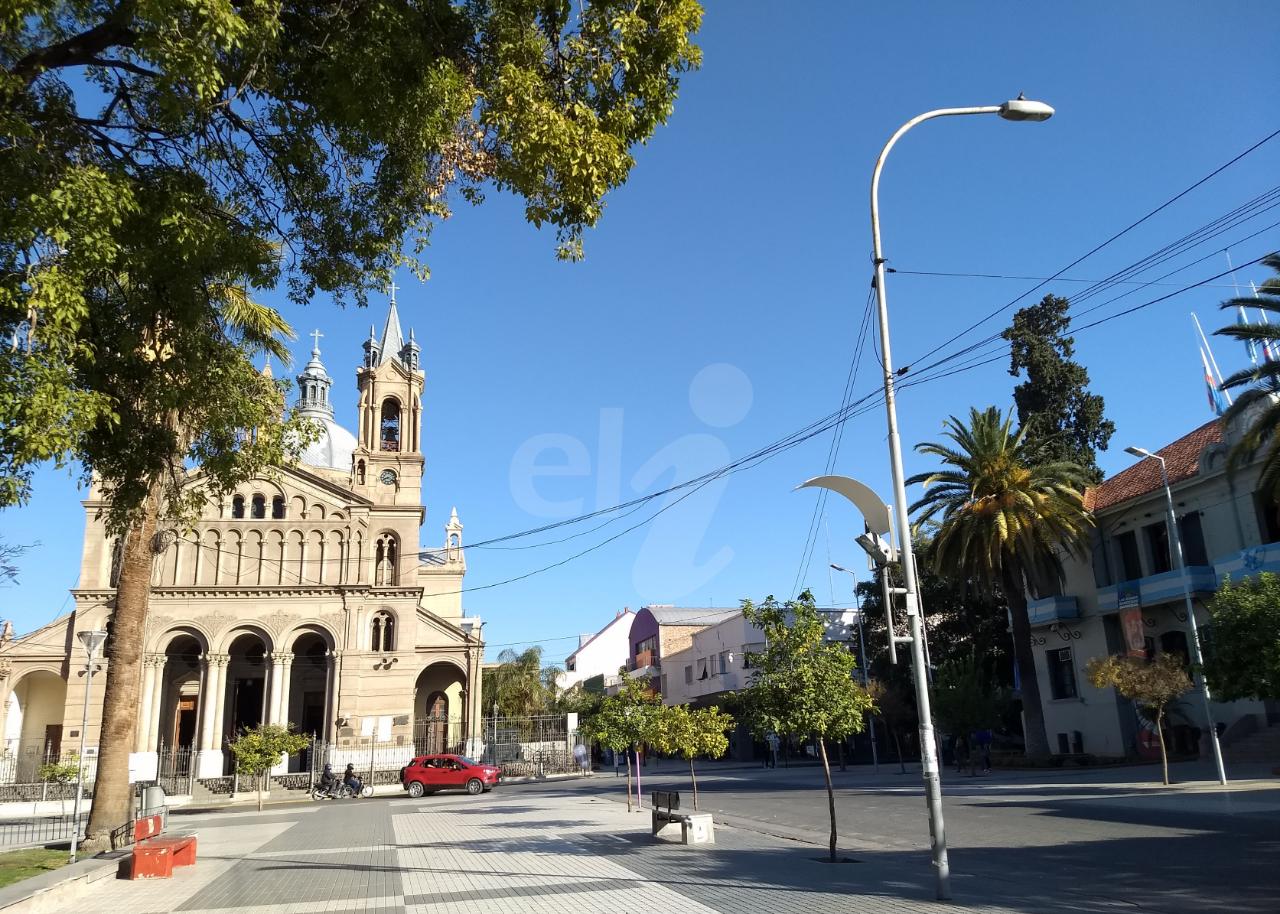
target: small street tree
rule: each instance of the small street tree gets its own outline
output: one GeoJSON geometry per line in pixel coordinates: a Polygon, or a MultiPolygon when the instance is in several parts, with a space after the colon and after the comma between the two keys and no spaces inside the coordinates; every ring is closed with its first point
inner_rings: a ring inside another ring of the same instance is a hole
{"type": "MultiPolygon", "coordinates": [[[[990,690],[983,678],[978,664],[972,658],[951,660],[941,665],[936,676],[932,708],[937,721],[950,735],[968,738],[969,734],[993,727],[999,717],[999,697],[990,690]]],[[[976,775],[976,757],[970,752],[970,775],[976,775]]]]}
{"type": "MultiPolygon", "coordinates": [[[[42,782],[56,783],[61,788],[68,784],[73,783],[80,777],[80,760],[78,754],[74,754],[63,760],[55,760],[47,762],[40,767],[38,774],[42,782]]],[[[66,803],[65,791],[60,789],[59,796],[62,803],[62,814],[66,814],[65,802],[66,803]]]]}
{"type": "Polygon", "coordinates": [[[807,590],[795,600],[780,604],[771,596],[758,605],[744,599],[742,612],[747,622],[763,629],[766,644],[763,652],[746,654],[753,668],[751,682],[742,695],[749,727],[760,739],[769,733],[812,734],[816,737],[828,795],[830,822],[830,861],[836,862],[837,826],[833,786],[826,748],[826,739],[842,739],[864,728],[864,715],[874,707],[868,692],[854,678],[856,659],[843,645],[825,640],[825,626],[818,613],[812,596],[807,590]]]}
{"type": "Polygon", "coordinates": [[[657,722],[662,710],[660,699],[650,688],[648,684],[640,679],[625,677],[618,693],[603,699],[599,710],[579,727],[583,735],[616,752],[622,752],[626,755],[627,773],[626,783],[628,812],[632,811],[631,792],[632,777],[630,751],[645,743],[653,743],[657,734],[657,722]]]}
{"type": "Polygon", "coordinates": [[[251,775],[256,779],[258,811],[263,809],[263,789],[266,772],[279,763],[282,757],[303,750],[310,742],[305,735],[295,732],[288,727],[275,724],[267,724],[249,729],[231,742],[230,748],[235,758],[237,772],[242,775],[251,775]]]}
{"type": "Polygon", "coordinates": [[[1168,705],[1190,689],[1192,684],[1180,658],[1174,654],[1164,653],[1151,662],[1143,658],[1120,655],[1090,660],[1086,667],[1086,675],[1092,685],[1097,688],[1112,686],[1123,696],[1132,700],[1154,721],[1160,747],[1164,784],[1169,785],[1167,753],[1163,732],[1164,715],[1168,705]]]}
{"type": "Polygon", "coordinates": [[[698,792],[694,761],[700,755],[715,759],[721,757],[728,749],[727,731],[735,725],[733,717],[720,711],[716,706],[692,710],[683,704],[661,708],[657,715],[653,745],[661,752],[681,755],[689,764],[693,796],[693,807],[696,812],[699,807],[698,792]]]}
{"type": "Polygon", "coordinates": [[[1280,699],[1280,578],[1271,573],[1263,573],[1236,583],[1227,580],[1209,602],[1208,608],[1212,621],[1212,640],[1205,653],[1205,674],[1215,699],[1220,701],[1280,699]]]}

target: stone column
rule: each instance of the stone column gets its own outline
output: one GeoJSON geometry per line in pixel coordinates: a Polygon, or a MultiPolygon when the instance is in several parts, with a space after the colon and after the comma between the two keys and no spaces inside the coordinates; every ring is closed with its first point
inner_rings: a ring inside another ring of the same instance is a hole
{"type": "Polygon", "coordinates": [[[143,751],[158,751],[165,682],[164,673],[167,662],[167,656],[163,654],[153,655],[155,674],[155,686],[148,715],[143,725],[146,735],[147,744],[143,751]]]}
{"type": "Polygon", "coordinates": [[[140,699],[140,710],[138,726],[136,752],[149,752],[153,750],[151,726],[153,705],[156,699],[155,695],[156,691],[158,670],[155,655],[151,654],[145,654],[143,660],[143,681],[140,699]]]}
{"type": "Polygon", "coordinates": [[[294,657],[291,653],[283,655],[280,659],[282,677],[280,691],[280,697],[277,707],[275,722],[283,726],[289,723],[290,690],[291,684],[291,670],[294,657]]]}
{"type": "Polygon", "coordinates": [[[205,654],[205,671],[199,703],[201,719],[199,746],[197,757],[197,776],[201,778],[221,777],[223,773],[223,753],[221,745],[222,717],[228,658],[226,654],[205,654]]]}
{"type": "Polygon", "coordinates": [[[338,651],[329,651],[326,655],[326,695],[324,729],[320,738],[326,742],[333,742],[335,737],[335,722],[338,712],[339,685],[338,668],[339,655],[338,651]]]}
{"type": "Polygon", "coordinates": [[[279,723],[279,711],[281,699],[281,689],[284,672],[284,655],[277,651],[269,655],[272,663],[270,678],[270,689],[265,718],[267,723],[279,723]]]}
{"type": "Polygon", "coordinates": [[[199,700],[201,724],[200,736],[198,746],[202,750],[220,749],[216,741],[215,726],[217,696],[222,686],[222,666],[215,660],[216,655],[209,654],[204,657],[204,676],[199,700]]]}
{"type": "Polygon", "coordinates": [[[213,730],[214,748],[221,750],[223,737],[225,730],[225,721],[224,717],[227,680],[230,659],[228,654],[217,654],[212,656],[220,671],[218,687],[214,696],[214,717],[213,730]]]}

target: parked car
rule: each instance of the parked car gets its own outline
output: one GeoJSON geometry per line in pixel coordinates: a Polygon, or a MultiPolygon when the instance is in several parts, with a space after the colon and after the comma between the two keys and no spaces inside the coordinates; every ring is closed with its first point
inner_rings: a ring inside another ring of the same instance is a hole
{"type": "Polygon", "coordinates": [[[400,771],[401,784],[410,796],[415,798],[442,790],[463,789],[474,796],[492,789],[500,781],[500,769],[495,766],[481,764],[462,756],[452,755],[429,755],[416,757],[400,771]]]}

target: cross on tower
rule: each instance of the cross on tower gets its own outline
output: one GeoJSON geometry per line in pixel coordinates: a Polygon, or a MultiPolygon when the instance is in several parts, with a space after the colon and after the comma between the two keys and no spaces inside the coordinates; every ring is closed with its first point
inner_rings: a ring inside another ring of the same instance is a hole
{"type": "Polygon", "coordinates": [[[324,335],[316,328],[311,335],[313,338],[313,350],[319,352],[319,339],[324,335]]]}
{"type": "Polygon", "coordinates": [[[395,284],[394,279],[390,283],[389,289],[390,293],[390,299],[392,304],[396,304],[396,292],[399,287],[395,284]]]}

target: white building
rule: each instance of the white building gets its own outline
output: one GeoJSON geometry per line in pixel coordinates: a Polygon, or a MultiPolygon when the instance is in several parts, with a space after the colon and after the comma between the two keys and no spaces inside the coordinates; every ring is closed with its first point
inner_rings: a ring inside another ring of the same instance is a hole
{"type": "MultiPolygon", "coordinates": [[[[1064,594],[1032,601],[1029,607],[1037,670],[1050,748],[1061,753],[1082,752],[1106,756],[1158,754],[1151,724],[1111,688],[1095,689],[1086,681],[1084,668],[1090,658],[1128,652],[1152,657],[1165,652],[1189,658],[1184,585],[1171,553],[1164,491],[1158,462],[1148,457],[1086,492],[1086,505],[1095,513],[1096,527],[1090,556],[1067,562],[1064,594]]],[[[1225,464],[1230,443],[1220,420],[1211,421],[1158,451],[1166,461],[1197,618],[1206,644],[1213,638],[1204,604],[1224,579],[1280,570],[1280,517],[1275,500],[1255,490],[1260,468],[1254,463],[1229,476],[1225,464]]],[[[1215,718],[1225,727],[1224,744],[1245,758],[1248,742],[1275,735],[1250,734],[1280,720],[1280,703],[1246,701],[1214,705],[1215,718]]],[[[1201,694],[1192,690],[1170,712],[1175,753],[1195,754],[1197,731],[1206,732],[1201,694]]]]}
{"type": "Polygon", "coordinates": [[[636,615],[628,608],[624,608],[612,620],[596,633],[580,635],[577,649],[564,660],[564,670],[558,679],[558,688],[567,689],[598,676],[604,677],[617,676],[619,669],[626,665],[630,654],[629,635],[636,615]]]}

